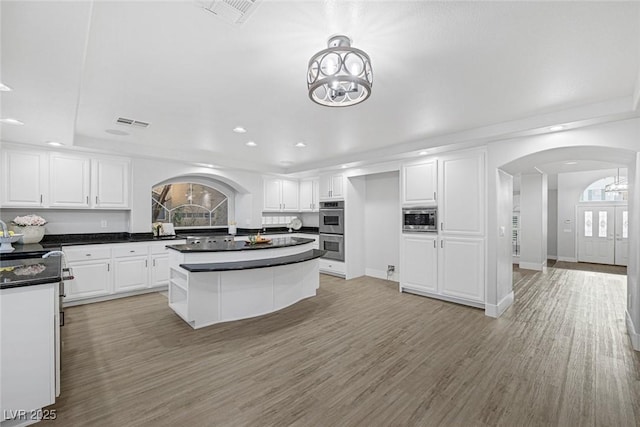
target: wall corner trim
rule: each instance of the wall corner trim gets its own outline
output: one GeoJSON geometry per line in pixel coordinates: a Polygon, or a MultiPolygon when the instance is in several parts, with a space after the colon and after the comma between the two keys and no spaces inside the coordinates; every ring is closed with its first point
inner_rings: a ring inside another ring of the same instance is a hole
{"type": "Polygon", "coordinates": [[[546,267],[545,263],[536,263],[519,261],[519,268],[523,269],[539,271],[543,271],[547,268],[546,267]]]}
{"type": "Polygon", "coordinates": [[[640,333],[637,332],[629,312],[625,310],[627,330],[630,337],[631,343],[634,350],[640,351],[640,333]]]}
{"type": "Polygon", "coordinates": [[[497,318],[501,316],[514,302],[514,295],[513,291],[512,291],[499,301],[497,305],[486,304],[485,309],[485,315],[490,317],[497,318]]]}

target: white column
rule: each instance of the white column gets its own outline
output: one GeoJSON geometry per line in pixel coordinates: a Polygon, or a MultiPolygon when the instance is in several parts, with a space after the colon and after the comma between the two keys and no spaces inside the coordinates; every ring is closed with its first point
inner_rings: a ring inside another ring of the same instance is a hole
{"type": "Polygon", "coordinates": [[[629,262],[627,270],[627,298],[626,319],[627,329],[634,349],[640,351],[640,239],[640,235],[639,231],[640,225],[640,153],[636,153],[636,157],[635,164],[629,167],[628,172],[628,178],[630,191],[629,194],[629,262]]]}
{"type": "Polygon", "coordinates": [[[520,199],[521,241],[520,268],[542,271],[546,271],[547,261],[547,238],[548,194],[547,175],[542,173],[535,173],[521,175],[520,199]]]}

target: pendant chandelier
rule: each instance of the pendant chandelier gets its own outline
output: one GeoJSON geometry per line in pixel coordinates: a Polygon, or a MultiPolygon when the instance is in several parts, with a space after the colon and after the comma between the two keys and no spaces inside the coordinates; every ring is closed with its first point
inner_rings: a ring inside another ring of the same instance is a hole
{"type": "Polygon", "coordinates": [[[617,177],[614,183],[609,184],[605,186],[605,192],[608,193],[616,193],[627,192],[628,190],[628,184],[625,179],[625,182],[621,181],[620,176],[620,170],[618,167],[617,172],[617,177]]]}
{"type": "Polygon", "coordinates": [[[309,60],[307,81],[309,96],[311,100],[321,105],[333,107],[340,107],[354,105],[364,101],[370,96],[372,84],[372,70],[369,56],[361,50],[351,47],[351,39],[343,35],[336,35],[328,39],[328,48],[317,53],[309,60]]]}

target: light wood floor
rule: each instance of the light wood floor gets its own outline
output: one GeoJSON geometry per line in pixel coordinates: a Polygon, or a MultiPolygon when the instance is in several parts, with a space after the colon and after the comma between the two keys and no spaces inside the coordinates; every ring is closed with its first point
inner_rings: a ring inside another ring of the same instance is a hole
{"type": "Polygon", "coordinates": [[[168,309],[165,296],[152,294],[66,309],[67,324],[64,328],[62,394],[55,406],[59,419],[46,425],[80,426],[84,425],[127,426],[149,425],[198,426],[539,426],[637,426],[640,419],[640,353],[632,352],[624,323],[625,277],[618,275],[550,268],[547,273],[522,274],[515,289],[516,303],[498,320],[485,317],[484,311],[399,292],[395,283],[369,278],[347,281],[322,275],[318,296],[264,317],[193,330],[168,309]]]}

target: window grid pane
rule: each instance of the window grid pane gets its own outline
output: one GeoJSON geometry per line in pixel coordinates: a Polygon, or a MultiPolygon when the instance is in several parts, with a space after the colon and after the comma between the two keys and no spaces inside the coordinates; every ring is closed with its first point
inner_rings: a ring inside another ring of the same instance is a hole
{"type": "Polygon", "coordinates": [[[592,211],[585,211],[584,216],[584,236],[587,237],[591,237],[593,236],[592,223],[592,211]]]}
{"type": "Polygon", "coordinates": [[[605,211],[599,211],[599,218],[598,237],[607,237],[607,212],[605,211]]]}

